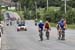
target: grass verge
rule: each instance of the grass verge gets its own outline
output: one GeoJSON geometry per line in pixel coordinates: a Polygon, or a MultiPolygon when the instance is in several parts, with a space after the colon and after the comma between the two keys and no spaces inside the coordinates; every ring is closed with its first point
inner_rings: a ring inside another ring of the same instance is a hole
{"type": "MultiPolygon", "coordinates": [[[[75,24],[68,24],[68,28],[71,29],[75,29],[75,24]]],[[[51,27],[56,27],[56,23],[50,23],[51,25],[51,27]]]]}

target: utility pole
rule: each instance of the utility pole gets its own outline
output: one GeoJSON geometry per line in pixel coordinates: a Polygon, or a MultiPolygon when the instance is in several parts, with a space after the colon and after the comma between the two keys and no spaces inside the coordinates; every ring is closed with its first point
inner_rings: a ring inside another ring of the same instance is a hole
{"type": "Polygon", "coordinates": [[[26,6],[24,4],[24,14],[23,14],[25,18],[26,12],[26,6]]]}
{"type": "Polygon", "coordinates": [[[67,3],[66,0],[64,0],[65,6],[64,10],[65,8],[65,15],[66,13],[66,7],[67,3]]]}
{"type": "Polygon", "coordinates": [[[36,19],[37,17],[37,2],[35,0],[35,4],[36,12],[36,19]]]}
{"type": "Polygon", "coordinates": [[[47,1],[47,11],[48,9],[49,4],[48,6],[48,0],[47,1]]]}
{"type": "Polygon", "coordinates": [[[66,10],[67,7],[67,1],[70,1],[68,0],[61,0],[64,1],[64,10],[66,15],[67,9],[66,10]]]}

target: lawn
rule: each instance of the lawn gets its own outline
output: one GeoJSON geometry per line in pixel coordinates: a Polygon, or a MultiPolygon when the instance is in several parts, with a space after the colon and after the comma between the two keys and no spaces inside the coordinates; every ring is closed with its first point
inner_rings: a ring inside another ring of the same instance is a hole
{"type": "Polygon", "coordinates": [[[75,29],[75,24],[72,24],[68,25],[68,28],[73,29],[75,29]]]}

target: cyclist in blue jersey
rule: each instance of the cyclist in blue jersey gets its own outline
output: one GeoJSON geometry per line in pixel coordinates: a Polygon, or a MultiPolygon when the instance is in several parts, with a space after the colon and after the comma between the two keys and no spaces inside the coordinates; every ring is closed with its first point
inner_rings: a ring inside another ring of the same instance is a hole
{"type": "Polygon", "coordinates": [[[66,30],[65,26],[66,26],[64,22],[66,21],[63,19],[62,19],[58,22],[57,27],[57,29],[59,33],[59,35],[58,39],[61,40],[59,39],[64,40],[65,40],[65,28],[66,30]]]}
{"type": "Polygon", "coordinates": [[[38,23],[39,32],[40,40],[43,41],[43,27],[44,25],[41,19],[39,25],[38,23]]]}

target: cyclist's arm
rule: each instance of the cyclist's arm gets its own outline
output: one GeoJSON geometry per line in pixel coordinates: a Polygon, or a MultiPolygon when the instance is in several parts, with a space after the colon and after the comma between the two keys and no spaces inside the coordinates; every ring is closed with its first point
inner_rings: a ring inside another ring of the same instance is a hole
{"type": "Polygon", "coordinates": [[[64,28],[67,29],[67,24],[65,24],[64,28]]]}

